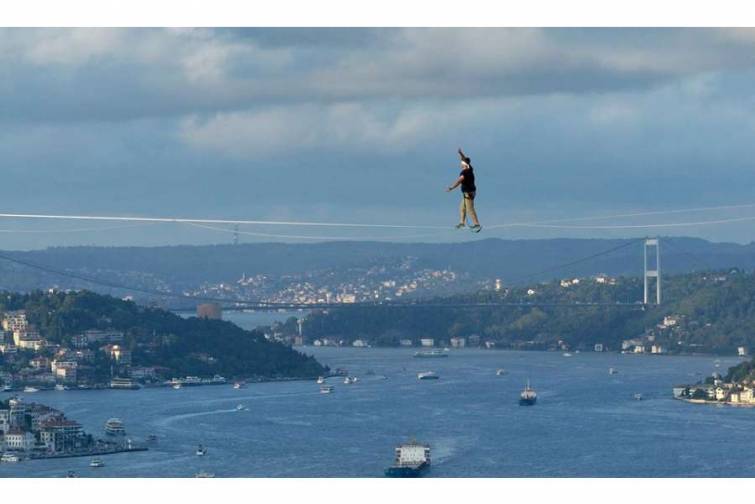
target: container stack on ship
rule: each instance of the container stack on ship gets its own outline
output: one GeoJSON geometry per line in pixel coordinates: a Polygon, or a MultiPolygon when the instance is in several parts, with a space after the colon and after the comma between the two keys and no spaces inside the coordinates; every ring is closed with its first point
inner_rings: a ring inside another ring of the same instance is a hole
{"type": "Polygon", "coordinates": [[[385,470],[385,475],[389,477],[417,477],[422,475],[430,466],[430,446],[413,440],[411,442],[402,444],[395,449],[395,457],[394,464],[385,470]]]}

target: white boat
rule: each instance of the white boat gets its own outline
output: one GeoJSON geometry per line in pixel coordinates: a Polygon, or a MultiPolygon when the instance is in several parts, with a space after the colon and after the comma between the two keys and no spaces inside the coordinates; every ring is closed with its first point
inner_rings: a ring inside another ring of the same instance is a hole
{"type": "Polygon", "coordinates": [[[20,461],[21,459],[18,455],[10,452],[5,452],[7,453],[3,453],[0,457],[0,462],[5,463],[15,463],[20,461]]]}
{"type": "Polygon", "coordinates": [[[439,379],[439,377],[435,372],[431,371],[427,371],[425,372],[421,372],[417,374],[418,381],[419,380],[435,380],[439,379]]]}
{"type": "Polygon", "coordinates": [[[572,354],[568,352],[566,352],[562,354],[564,355],[562,356],[567,357],[572,357],[572,354]]]}
{"type": "Polygon", "coordinates": [[[323,394],[329,394],[333,392],[334,391],[334,387],[331,385],[322,385],[320,388],[320,393],[323,394]]]}
{"type": "Polygon", "coordinates": [[[64,391],[68,389],[63,385],[61,384],[56,384],[54,388],[55,391],[64,391]]]}
{"type": "Polygon", "coordinates": [[[197,456],[204,456],[207,454],[207,450],[204,446],[200,444],[197,448],[195,453],[196,453],[197,456]]]}
{"type": "Polygon", "coordinates": [[[23,389],[24,394],[25,393],[34,393],[39,391],[40,390],[34,387],[28,386],[23,389]]]}
{"type": "Polygon", "coordinates": [[[317,378],[317,384],[324,384],[325,382],[325,378],[321,376],[317,378]]]}
{"type": "Polygon", "coordinates": [[[197,478],[214,478],[216,474],[204,471],[201,471],[196,473],[194,477],[197,478]]]}
{"type": "Polygon", "coordinates": [[[239,404],[236,406],[236,410],[238,411],[242,411],[246,409],[243,405],[239,404]]]}
{"type": "Polygon", "coordinates": [[[502,376],[508,373],[507,372],[504,368],[498,368],[496,372],[496,376],[502,376]]]}
{"type": "Polygon", "coordinates": [[[613,375],[618,374],[618,371],[613,368],[609,368],[609,375],[613,375]]]}
{"type": "Polygon", "coordinates": [[[634,399],[639,401],[643,400],[643,397],[641,393],[637,393],[633,395],[634,399]]]}
{"type": "Polygon", "coordinates": [[[352,377],[348,376],[344,378],[344,384],[353,384],[357,383],[358,379],[357,377],[352,377]]]}
{"type": "Polygon", "coordinates": [[[13,390],[13,389],[12,385],[8,384],[5,384],[3,387],[3,392],[9,392],[13,390]]]}
{"type": "Polygon", "coordinates": [[[101,459],[97,458],[93,459],[92,459],[89,465],[93,468],[99,468],[104,467],[104,463],[101,459]]]}
{"type": "Polygon", "coordinates": [[[233,389],[238,390],[244,388],[245,388],[245,383],[241,382],[235,382],[233,385],[233,389]]]}
{"type": "Polygon", "coordinates": [[[105,423],[104,430],[106,435],[115,436],[125,436],[126,432],[123,423],[120,419],[116,418],[109,418],[105,423]]]}
{"type": "Polygon", "coordinates": [[[182,388],[182,384],[180,383],[174,383],[172,386],[173,389],[177,390],[182,388]]]}

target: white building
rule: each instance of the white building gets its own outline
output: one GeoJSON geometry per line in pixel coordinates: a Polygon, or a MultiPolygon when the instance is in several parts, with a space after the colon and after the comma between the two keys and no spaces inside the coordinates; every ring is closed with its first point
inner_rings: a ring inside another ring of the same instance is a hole
{"type": "Polygon", "coordinates": [[[747,356],[748,352],[748,351],[747,347],[741,346],[737,348],[738,356],[747,356]]]}
{"type": "Polygon", "coordinates": [[[601,343],[596,343],[594,346],[594,351],[597,352],[603,352],[604,350],[604,345],[601,343]]]}
{"type": "Polygon", "coordinates": [[[434,345],[434,339],[430,338],[422,338],[420,341],[422,347],[433,347],[434,345]]]}
{"type": "Polygon", "coordinates": [[[450,343],[452,347],[457,348],[464,348],[466,343],[466,342],[465,338],[461,337],[454,337],[450,338],[450,343]]]}
{"type": "Polygon", "coordinates": [[[413,343],[411,339],[400,339],[399,341],[399,345],[403,347],[409,347],[413,346],[413,343]]]}
{"type": "Polygon", "coordinates": [[[368,345],[365,341],[361,339],[358,339],[353,341],[352,346],[359,348],[366,348],[368,345]]]}
{"type": "Polygon", "coordinates": [[[14,427],[4,434],[4,442],[7,451],[28,451],[32,449],[36,443],[36,438],[31,432],[25,431],[14,427]]]}

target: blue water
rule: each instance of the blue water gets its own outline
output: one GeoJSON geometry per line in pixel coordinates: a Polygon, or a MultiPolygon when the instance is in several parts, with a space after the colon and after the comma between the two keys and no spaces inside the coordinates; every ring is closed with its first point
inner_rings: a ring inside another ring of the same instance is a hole
{"type": "Polygon", "coordinates": [[[104,456],[105,468],[89,469],[87,458],[0,464],[1,476],[60,476],[73,469],[83,476],[134,477],[188,477],[203,469],[222,477],[262,476],[267,477],[379,477],[392,459],[394,446],[413,437],[431,444],[433,461],[430,477],[582,476],[586,477],[755,476],[755,409],[691,405],[671,399],[671,386],[692,381],[738,362],[734,359],[722,359],[717,369],[714,357],[663,357],[584,353],[567,358],[558,353],[467,350],[452,351],[447,359],[412,359],[412,349],[306,348],[330,367],[345,367],[362,380],[349,387],[334,379],[335,393],[323,396],[314,382],[257,383],[239,391],[226,386],[130,391],[95,391],[39,392],[26,398],[60,408],[91,432],[100,434],[106,418],[119,416],[134,439],[156,433],[160,441],[148,452],[104,456]],[[528,377],[540,395],[535,407],[518,407],[518,394],[528,377]],[[418,382],[416,372],[434,369],[442,378],[435,382],[418,382]],[[200,442],[209,448],[204,459],[193,453],[200,442]],[[499,377],[494,372],[502,366],[510,373],[499,377]],[[634,393],[642,393],[646,400],[634,401],[634,393]],[[619,375],[608,375],[609,366],[618,369],[619,375]],[[249,410],[235,411],[239,403],[249,410]]]}

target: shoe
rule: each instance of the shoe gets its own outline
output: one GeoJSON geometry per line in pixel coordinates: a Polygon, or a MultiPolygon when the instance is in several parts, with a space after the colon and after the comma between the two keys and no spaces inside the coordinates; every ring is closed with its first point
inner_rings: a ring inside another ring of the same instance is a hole
{"type": "Polygon", "coordinates": [[[465,227],[465,224],[464,223],[460,223],[455,226],[455,229],[461,229],[465,227]]]}
{"type": "Polygon", "coordinates": [[[482,228],[481,225],[477,224],[470,227],[470,230],[473,232],[478,233],[480,232],[482,228]]]}

